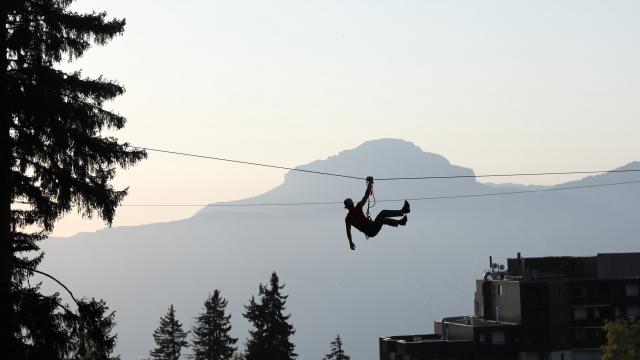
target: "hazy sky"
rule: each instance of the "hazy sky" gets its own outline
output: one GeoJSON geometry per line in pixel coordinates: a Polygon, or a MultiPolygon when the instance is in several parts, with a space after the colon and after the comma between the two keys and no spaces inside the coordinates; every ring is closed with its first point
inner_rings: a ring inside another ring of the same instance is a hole
{"type": "MultiPolygon", "coordinates": [[[[453,163],[474,169],[476,173],[614,168],[640,158],[640,100],[640,46],[640,1],[397,1],[320,1],[78,0],[76,9],[105,10],[112,16],[127,18],[126,33],[105,47],[92,49],[85,57],[64,68],[82,69],[85,75],[101,74],[124,83],[127,93],[107,106],[128,117],[127,127],[116,135],[132,144],[293,166],[324,158],[373,138],[392,137],[410,140],[427,151],[442,154],[453,163]]],[[[151,153],[149,159],[133,169],[120,172],[117,184],[131,187],[127,203],[205,203],[242,198],[263,192],[281,183],[284,172],[151,153]]],[[[198,209],[159,208],[155,209],[120,208],[115,225],[138,224],[187,217],[198,209]]],[[[67,216],[53,233],[62,236],[102,227],[102,223],[67,216]]],[[[544,184],[565,180],[536,178],[521,182],[544,184]]]]}

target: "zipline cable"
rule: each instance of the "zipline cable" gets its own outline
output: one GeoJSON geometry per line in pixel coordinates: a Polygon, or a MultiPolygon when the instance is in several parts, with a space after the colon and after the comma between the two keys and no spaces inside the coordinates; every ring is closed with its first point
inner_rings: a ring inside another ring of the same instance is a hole
{"type": "Polygon", "coordinates": [[[271,168],[294,171],[323,175],[346,178],[355,179],[361,180],[361,177],[325,172],[301,169],[297,168],[293,168],[269,164],[260,163],[230,159],[217,157],[194,154],[166,150],[143,147],[133,146],[128,146],[132,148],[155,152],[184,156],[227,162],[263,167],[271,168]]]}
{"type": "Polygon", "coordinates": [[[493,174],[469,175],[434,176],[414,177],[403,177],[381,178],[375,179],[378,181],[403,180],[420,180],[443,179],[468,178],[478,178],[501,177],[539,176],[560,175],[598,174],[599,173],[619,173],[640,172],[640,169],[625,169],[621,170],[606,170],[584,171],[551,172],[523,173],[493,174]]]}
{"type": "MultiPolygon", "coordinates": [[[[416,180],[458,179],[463,178],[481,178],[504,177],[539,176],[562,175],[582,175],[606,173],[623,173],[640,172],[640,169],[620,169],[618,170],[603,170],[581,171],[565,171],[543,172],[505,173],[500,174],[460,175],[427,176],[409,177],[397,177],[375,178],[376,181],[416,180]]],[[[322,175],[352,179],[363,180],[363,177],[334,173],[294,168],[270,164],[253,162],[210,156],[168,150],[144,147],[130,145],[129,147],[136,149],[182,156],[193,157],[232,163],[294,171],[322,175]]]]}
{"type": "MultiPolygon", "coordinates": [[[[483,193],[475,194],[449,195],[411,198],[403,199],[391,199],[377,200],[377,202],[395,202],[407,200],[412,201],[441,200],[449,199],[472,198],[517,195],[525,194],[551,192],[595,188],[600,188],[617,186],[635,184],[639,184],[640,180],[598,184],[550,188],[530,190],[520,190],[504,192],[483,193]]],[[[334,205],[343,204],[343,201],[333,201],[329,202],[303,202],[289,203],[285,202],[281,203],[257,203],[235,204],[123,204],[122,207],[256,207],[279,206],[302,206],[325,205],[334,205]]]]}

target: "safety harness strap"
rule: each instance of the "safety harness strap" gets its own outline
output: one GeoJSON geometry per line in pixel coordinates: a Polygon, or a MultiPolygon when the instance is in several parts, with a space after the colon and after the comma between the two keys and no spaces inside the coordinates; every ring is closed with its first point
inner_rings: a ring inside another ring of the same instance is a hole
{"type": "MultiPolygon", "coordinates": [[[[368,198],[367,199],[367,206],[366,215],[369,221],[373,221],[370,215],[370,209],[374,207],[375,207],[376,203],[375,195],[373,191],[373,185],[372,188],[368,198]],[[373,197],[373,205],[371,205],[371,197],[373,197]]],[[[369,238],[369,236],[365,234],[366,239],[368,240],[369,238]]]]}

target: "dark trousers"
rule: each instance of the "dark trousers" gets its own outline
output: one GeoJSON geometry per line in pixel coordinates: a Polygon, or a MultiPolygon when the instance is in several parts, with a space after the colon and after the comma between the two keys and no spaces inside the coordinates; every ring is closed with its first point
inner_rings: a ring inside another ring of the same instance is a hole
{"type": "Polygon", "coordinates": [[[404,216],[404,212],[401,210],[382,210],[376,217],[374,221],[370,225],[369,231],[365,234],[369,237],[373,237],[378,234],[381,229],[383,225],[387,225],[395,227],[399,226],[400,220],[392,219],[392,217],[399,217],[404,216]]]}

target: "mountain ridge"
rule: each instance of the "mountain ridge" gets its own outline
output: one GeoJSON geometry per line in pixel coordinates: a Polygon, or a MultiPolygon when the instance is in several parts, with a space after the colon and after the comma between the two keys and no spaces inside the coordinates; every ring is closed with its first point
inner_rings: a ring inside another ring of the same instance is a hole
{"type": "MultiPolygon", "coordinates": [[[[376,358],[378,336],[431,332],[432,321],[444,316],[472,314],[474,279],[482,275],[489,254],[497,260],[520,252],[525,256],[564,255],[592,255],[598,252],[638,251],[640,186],[627,186],[496,197],[413,202],[407,227],[384,228],[379,235],[368,240],[354,232],[357,251],[349,250],[344,230],[344,209],[339,205],[282,208],[209,208],[188,219],[138,226],[118,227],[42,242],[46,254],[41,268],[61,279],[79,295],[90,294],[104,299],[117,314],[119,340],[118,351],[127,359],[146,355],[152,346],[152,333],[169,303],[174,303],[180,321],[189,327],[208,293],[217,287],[229,301],[234,336],[240,338],[241,347],[249,325],[241,315],[248,300],[274,269],[286,285],[285,293],[290,294],[288,308],[297,331],[294,340],[301,358],[321,358],[335,333],[340,333],[353,358],[376,358]]],[[[279,190],[239,201],[295,200],[341,200],[345,197],[360,197],[364,190],[364,182],[297,173],[286,177],[279,190]]],[[[368,146],[382,146],[381,154],[365,148],[365,160],[356,152],[338,153],[331,162],[310,163],[302,166],[328,166],[345,157],[349,160],[332,170],[368,174],[381,163],[385,171],[371,172],[379,176],[413,173],[421,175],[434,173],[416,165],[411,156],[398,156],[381,141],[368,146]],[[388,163],[382,159],[407,160],[388,163]]],[[[375,191],[379,199],[471,193],[495,189],[472,178],[442,181],[376,182],[375,191]]],[[[635,180],[640,173],[606,173],[579,180],[572,185],[635,180]]],[[[446,159],[426,156],[443,171],[452,165],[446,159]]],[[[374,214],[383,208],[403,205],[399,203],[379,203],[372,210],[374,214]]],[[[402,148],[420,157],[422,151],[400,142],[402,148]]],[[[624,167],[634,168],[640,164],[634,161],[624,167]]],[[[55,286],[45,283],[46,288],[56,292],[55,286]]]]}
{"type": "MultiPolygon", "coordinates": [[[[441,155],[424,151],[413,143],[400,139],[377,139],[368,141],[354,148],[341,151],[324,159],[297,166],[294,168],[354,176],[354,173],[363,178],[371,174],[375,177],[406,177],[462,175],[467,176],[475,175],[473,169],[455,165],[441,155]],[[409,159],[410,166],[396,166],[390,161],[397,158],[409,159]],[[380,161],[389,166],[384,171],[380,171],[380,161]],[[360,165],[353,168],[354,162],[360,165]]],[[[313,202],[322,202],[331,201],[340,202],[347,197],[358,197],[363,190],[363,183],[356,180],[289,171],[285,176],[283,183],[261,194],[237,200],[211,203],[210,205],[238,205],[256,203],[313,202]],[[302,193],[307,195],[301,198],[297,197],[302,193]]],[[[376,194],[386,193],[388,198],[445,196],[454,195],[468,195],[459,191],[472,189],[478,192],[485,192],[497,189],[506,191],[533,190],[576,185],[585,180],[591,184],[591,179],[601,179],[602,173],[571,181],[546,186],[511,183],[492,183],[478,182],[473,178],[451,179],[387,181],[378,181],[375,186],[376,194]],[[418,184],[427,184],[430,190],[418,192],[414,191],[409,194],[398,190],[418,184]]],[[[635,161],[610,170],[622,170],[631,168],[640,169],[640,162],[635,161]]],[[[199,216],[211,212],[219,212],[221,209],[214,206],[202,209],[193,216],[199,216]]],[[[614,176],[615,179],[627,179],[634,175],[631,173],[626,176],[614,176]]]]}

